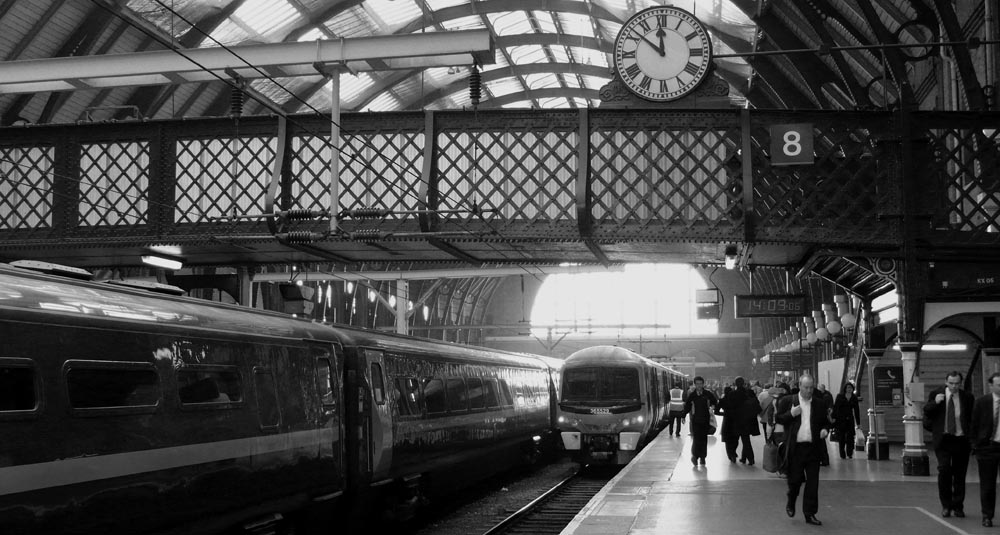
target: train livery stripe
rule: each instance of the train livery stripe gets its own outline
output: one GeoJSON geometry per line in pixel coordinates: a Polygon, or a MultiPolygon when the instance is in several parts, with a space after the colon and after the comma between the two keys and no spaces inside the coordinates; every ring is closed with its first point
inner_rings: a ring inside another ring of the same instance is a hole
{"type": "Polygon", "coordinates": [[[321,448],[331,445],[339,439],[337,430],[329,428],[313,430],[148,450],[68,459],[32,464],[0,468],[0,495],[5,495],[143,473],[172,469],[199,464],[304,449],[315,449],[317,456],[321,448]]]}

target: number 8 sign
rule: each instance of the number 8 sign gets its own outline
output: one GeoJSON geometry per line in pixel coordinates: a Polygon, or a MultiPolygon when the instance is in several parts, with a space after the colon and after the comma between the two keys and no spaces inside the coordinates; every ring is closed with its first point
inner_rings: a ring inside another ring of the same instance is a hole
{"type": "Polygon", "coordinates": [[[813,144],[813,126],[808,123],[773,125],[770,128],[771,144],[771,164],[775,166],[786,165],[804,165],[814,163],[813,144]]]}

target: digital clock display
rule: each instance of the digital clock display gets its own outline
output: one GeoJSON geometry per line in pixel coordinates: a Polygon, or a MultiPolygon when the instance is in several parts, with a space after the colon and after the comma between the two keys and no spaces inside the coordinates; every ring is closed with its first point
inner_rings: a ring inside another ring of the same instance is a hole
{"type": "Polygon", "coordinates": [[[799,317],[807,315],[806,296],[801,294],[793,295],[735,295],[735,318],[764,317],[799,317]]]}

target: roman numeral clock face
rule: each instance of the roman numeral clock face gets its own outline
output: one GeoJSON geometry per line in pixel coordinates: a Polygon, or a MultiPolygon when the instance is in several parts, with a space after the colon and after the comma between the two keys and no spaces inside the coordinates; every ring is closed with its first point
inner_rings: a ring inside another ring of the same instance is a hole
{"type": "Polygon", "coordinates": [[[699,21],[690,13],[674,7],[664,6],[650,8],[637,13],[625,22],[616,38],[614,57],[617,74],[632,92],[647,100],[661,102],[676,100],[694,90],[705,78],[711,65],[712,48],[708,33],[699,21]]]}

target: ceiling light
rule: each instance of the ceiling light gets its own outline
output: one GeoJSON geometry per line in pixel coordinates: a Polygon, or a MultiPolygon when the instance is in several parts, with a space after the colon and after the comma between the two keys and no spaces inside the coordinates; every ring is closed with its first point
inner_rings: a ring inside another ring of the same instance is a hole
{"type": "Polygon", "coordinates": [[[160,253],[149,253],[141,256],[141,261],[145,264],[152,266],[169,270],[180,270],[183,266],[183,258],[171,256],[160,253]]]}
{"type": "Polygon", "coordinates": [[[736,267],[737,259],[737,247],[734,245],[727,245],[725,249],[725,269],[731,270],[736,267]]]}

